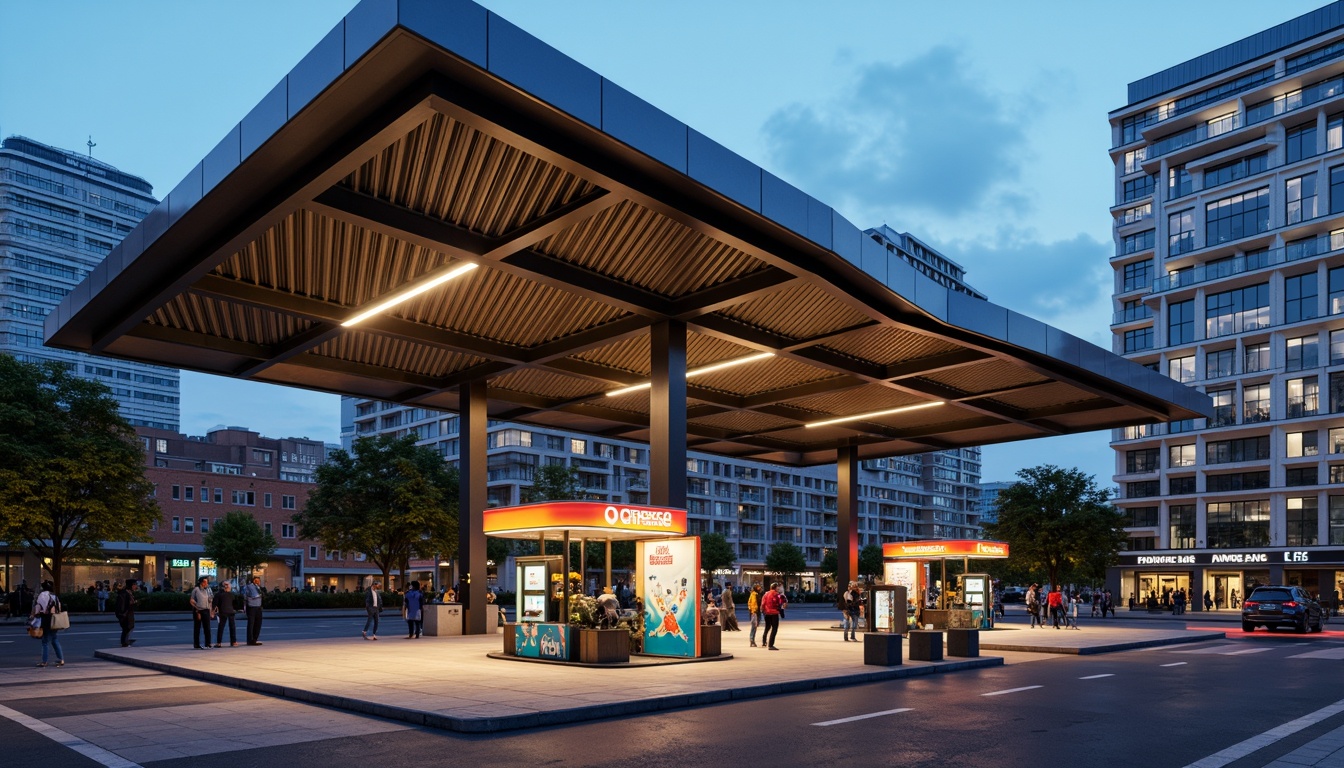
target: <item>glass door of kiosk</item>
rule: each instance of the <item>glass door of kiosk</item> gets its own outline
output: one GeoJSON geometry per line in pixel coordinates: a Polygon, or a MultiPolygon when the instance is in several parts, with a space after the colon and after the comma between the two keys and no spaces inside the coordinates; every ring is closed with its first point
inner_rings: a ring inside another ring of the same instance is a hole
{"type": "Polygon", "coordinates": [[[550,594],[551,576],[561,572],[562,558],[554,556],[517,557],[516,562],[517,573],[516,612],[519,622],[554,622],[559,620],[558,610],[550,594]]]}

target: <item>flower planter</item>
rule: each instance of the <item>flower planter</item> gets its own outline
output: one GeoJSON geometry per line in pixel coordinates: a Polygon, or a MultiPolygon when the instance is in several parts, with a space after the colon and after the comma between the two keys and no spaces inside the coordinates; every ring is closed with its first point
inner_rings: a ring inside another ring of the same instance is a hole
{"type": "Polygon", "coordinates": [[[615,663],[627,663],[630,659],[630,635],[627,629],[578,629],[578,658],[579,662],[604,664],[615,663]]]}

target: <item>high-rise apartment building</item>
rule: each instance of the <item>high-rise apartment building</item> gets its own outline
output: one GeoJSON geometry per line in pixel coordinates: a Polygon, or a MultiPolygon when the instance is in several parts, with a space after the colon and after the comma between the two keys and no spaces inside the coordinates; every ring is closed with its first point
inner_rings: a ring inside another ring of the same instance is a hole
{"type": "Polygon", "coordinates": [[[149,183],[90,157],[15,136],[0,141],[0,351],[30,362],[55,361],[68,365],[76,374],[108,385],[121,407],[121,414],[134,425],[176,430],[179,424],[179,375],[178,370],[43,347],[45,316],[84,279],[157,203],[149,183]]]}
{"type": "Polygon", "coordinates": [[[1120,507],[1128,517],[1131,544],[1109,576],[1112,589],[1123,599],[1163,598],[1174,589],[1210,595],[1218,609],[1230,609],[1258,583],[1295,584],[1333,600],[1344,581],[1344,188],[1344,3],[1338,2],[1130,84],[1127,105],[1110,114],[1115,172],[1114,351],[1208,393],[1215,406],[1214,418],[1118,430],[1113,434],[1120,507]]]}
{"type": "MultiPolygon", "coordinates": [[[[690,451],[688,458],[688,527],[690,534],[722,533],[736,549],[739,578],[761,575],[770,545],[783,540],[801,547],[811,570],[802,577],[803,588],[821,587],[819,567],[826,550],[836,547],[837,495],[835,466],[791,467],[690,451]]],[[[979,538],[977,505],[981,466],[981,449],[967,448],[924,454],[863,461],[860,468],[859,545],[925,538],[979,538]]],[[[631,504],[648,503],[648,446],[642,443],[504,422],[491,422],[488,438],[488,487],[491,506],[520,504],[538,466],[564,463],[577,469],[589,498],[631,504]]],[[[458,461],[458,422],[455,414],[345,397],[342,402],[342,441],[348,449],[357,437],[414,434],[420,444],[434,446],[451,465],[458,461]]],[[[943,284],[984,299],[964,282],[964,269],[917,239],[884,226],[864,233],[943,284]]]]}

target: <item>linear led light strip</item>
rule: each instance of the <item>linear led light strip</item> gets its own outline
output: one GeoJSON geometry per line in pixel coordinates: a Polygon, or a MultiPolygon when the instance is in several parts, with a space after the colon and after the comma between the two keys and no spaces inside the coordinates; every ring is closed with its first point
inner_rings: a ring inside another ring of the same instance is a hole
{"type": "Polygon", "coordinates": [[[892,415],[910,411],[945,405],[944,400],[931,402],[896,408],[819,421],[805,424],[804,426],[809,428],[826,426],[855,421],[892,415]]]}
{"type": "Polygon", "coordinates": [[[368,309],[341,323],[342,327],[350,327],[372,316],[376,315],[456,278],[476,268],[476,263],[467,262],[443,274],[418,284],[403,292],[383,301],[368,309]]]}
{"type": "MultiPolygon", "coordinates": [[[[686,371],[686,379],[700,375],[730,368],[752,362],[774,357],[774,353],[768,352],[761,353],[744,357],[704,366],[686,371]]],[[[609,391],[605,393],[609,398],[619,396],[650,388],[652,382],[647,382],[619,389],[609,391]]]]}

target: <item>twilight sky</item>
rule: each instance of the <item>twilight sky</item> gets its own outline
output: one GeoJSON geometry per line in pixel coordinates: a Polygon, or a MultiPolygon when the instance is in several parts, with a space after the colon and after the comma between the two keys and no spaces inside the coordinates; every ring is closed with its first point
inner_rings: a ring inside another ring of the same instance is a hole
{"type": "MultiPolygon", "coordinates": [[[[988,0],[936,4],[889,0],[819,3],[796,0],[654,3],[583,0],[555,3],[484,0],[485,6],[724,145],[833,206],[860,228],[886,223],[930,243],[967,268],[967,281],[995,301],[1111,349],[1110,206],[1113,202],[1107,112],[1125,105],[1127,83],[1313,9],[1322,2],[1222,0],[1218,5],[1131,0],[1118,15],[1114,5],[1071,2],[1006,3],[988,0]]],[[[0,6],[0,135],[19,135],[80,152],[92,135],[94,156],[148,180],[161,198],[356,4],[351,0],[234,0],[222,3],[145,0],[135,3],[51,0],[0,6]]],[[[304,436],[336,442],[340,432],[337,396],[182,372],[182,431],[199,435],[215,424],[245,425],[270,436],[304,436]]],[[[1115,467],[1106,432],[985,447],[984,480],[1011,480],[1019,468],[1045,463],[1079,467],[1108,487],[1115,467]]]]}

